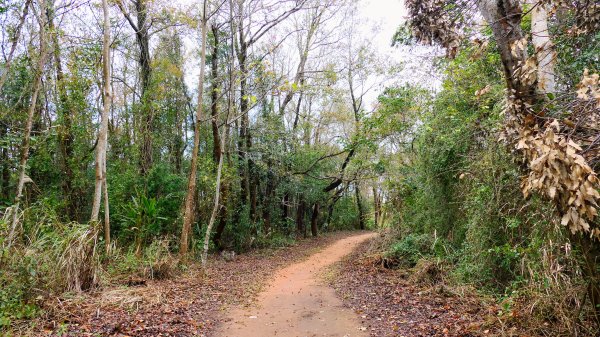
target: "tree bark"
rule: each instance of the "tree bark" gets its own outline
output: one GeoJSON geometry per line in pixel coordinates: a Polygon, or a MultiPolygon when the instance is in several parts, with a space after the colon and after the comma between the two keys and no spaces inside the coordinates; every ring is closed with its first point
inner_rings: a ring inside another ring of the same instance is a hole
{"type": "Polygon", "coordinates": [[[213,38],[213,42],[211,56],[211,123],[213,139],[213,162],[218,163],[222,153],[220,137],[219,138],[218,119],[219,115],[218,110],[218,60],[219,38],[219,30],[216,24],[212,23],[211,28],[213,38]]]}
{"type": "Polygon", "coordinates": [[[304,221],[305,211],[305,202],[303,198],[301,197],[298,205],[296,217],[296,225],[297,235],[300,236],[306,237],[306,230],[304,221]]]}
{"type": "Polygon", "coordinates": [[[513,51],[513,46],[525,36],[520,26],[523,13],[518,0],[479,0],[478,3],[481,14],[491,27],[499,49],[505,75],[506,83],[510,93],[525,103],[532,103],[535,96],[535,86],[527,83],[522,80],[520,76],[515,76],[515,71],[521,63],[527,61],[527,52],[526,48],[513,51]]]}
{"type": "Polygon", "coordinates": [[[379,225],[380,223],[381,213],[381,201],[379,192],[377,187],[373,185],[373,193],[374,213],[374,225],[376,229],[379,225]]]}
{"type": "MultiPolygon", "coordinates": [[[[0,161],[1,165],[0,170],[1,170],[0,175],[0,199],[9,200],[10,167],[9,166],[9,149],[6,147],[0,147],[0,161]]],[[[7,126],[0,125],[0,139],[3,139],[7,132],[8,131],[7,126]]]]}
{"type": "Polygon", "coordinates": [[[141,176],[146,176],[151,169],[153,158],[153,141],[152,137],[153,125],[153,110],[149,104],[151,99],[149,91],[151,75],[149,43],[150,37],[147,16],[147,11],[146,0],[137,0],[133,1],[135,8],[137,19],[137,23],[133,21],[123,5],[121,0],[117,0],[116,3],[135,33],[136,39],[139,49],[138,61],[140,72],[141,85],[140,98],[141,96],[140,107],[141,117],[139,121],[140,136],[139,161],[141,176]]]}
{"type": "Polygon", "coordinates": [[[201,26],[201,35],[202,40],[201,49],[201,59],[199,80],[198,89],[198,104],[196,112],[196,118],[194,130],[194,143],[192,151],[189,177],[188,182],[187,195],[185,201],[183,222],[180,243],[180,256],[187,256],[191,231],[191,226],[194,219],[196,182],[199,146],[200,138],[200,131],[203,109],[203,94],[206,54],[207,22],[207,0],[205,0],[203,7],[203,16],[201,26]]]}
{"type": "Polygon", "coordinates": [[[363,208],[361,194],[359,185],[356,181],[355,184],[355,192],[356,200],[358,211],[359,228],[360,230],[364,230],[366,229],[365,220],[364,210],[363,208]]]}
{"type": "Polygon", "coordinates": [[[537,89],[540,94],[554,93],[556,91],[555,74],[556,53],[550,37],[550,33],[548,27],[548,5],[538,0],[530,0],[530,4],[534,6],[531,11],[532,29],[532,42],[535,50],[538,67],[537,74],[537,89]]]}
{"type": "Polygon", "coordinates": [[[49,5],[49,14],[48,23],[50,32],[52,35],[53,51],[59,100],[58,113],[62,122],[58,130],[58,147],[60,155],[60,165],[64,178],[61,182],[61,188],[66,201],[66,214],[69,221],[73,221],[77,220],[77,212],[79,208],[78,199],[73,188],[72,184],[74,177],[73,169],[70,162],[73,158],[74,148],[73,149],[74,138],[72,130],[73,121],[77,113],[71,106],[69,100],[61,62],[61,52],[58,37],[58,33],[54,24],[55,14],[54,4],[49,5]]]}
{"type": "MultiPolygon", "coordinates": [[[[221,178],[224,160],[224,154],[220,152],[217,172],[216,183],[213,209],[211,215],[207,228],[205,235],[204,242],[203,251],[201,259],[203,269],[206,270],[207,257],[211,232],[219,211],[220,206],[221,188],[221,178]]],[[[226,136],[222,137],[222,142],[220,148],[224,148],[226,140],[226,136]]]]}
{"type": "Polygon", "coordinates": [[[311,218],[311,233],[313,237],[317,237],[318,235],[318,227],[319,207],[319,203],[315,201],[313,208],[313,210],[311,218]]]}

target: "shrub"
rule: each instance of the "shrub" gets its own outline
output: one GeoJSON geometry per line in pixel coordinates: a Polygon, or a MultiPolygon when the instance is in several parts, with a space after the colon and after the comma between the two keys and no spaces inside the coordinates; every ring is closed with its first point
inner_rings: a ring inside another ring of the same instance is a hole
{"type": "Polygon", "coordinates": [[[414,267],[422,258],[434,256],[441,243],[432,236],[425,234],[409,234],[391,246],[385,255],[386,258],[394,261],[399,265],[406,267],[414,267]]]}
{"type": "Polygon", "coordinates": [[[171,239],[163,239],[161,240],[155,240],[141,251],[137,251],[136,247],[132,246],[125,252],[119,251],[115,251],[111,257],[112,262],[108,264],[108,275],[110,279],[121,283],[134,279],[139,280],[168,278],[177,270],[179,261],[170,251],[171,239]]]}

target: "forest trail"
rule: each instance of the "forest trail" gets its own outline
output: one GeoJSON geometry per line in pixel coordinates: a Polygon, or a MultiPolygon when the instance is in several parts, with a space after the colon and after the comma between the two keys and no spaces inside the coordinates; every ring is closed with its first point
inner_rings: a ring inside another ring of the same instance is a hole
{"type": "Polygon", "coordinates": [[[255,305],[249,308],[238,307],[232,310],[228,315],[226,321],[217,330],[214,336],[234,336],[238,337],[251,336],[368,336],[367,332],[362,329],[360,319],[349,309],[345,308],[333,289],[324,284],[320,278],[320,272],[326,267],[338,261],[344,256],[349,254],[361,243],[376,236],[376,233],[367,233],[342,239],[334,243],[320,252],[311,256],[305,261],[291,265],[277,272],[264,291],[259,296],[255,305]]]}

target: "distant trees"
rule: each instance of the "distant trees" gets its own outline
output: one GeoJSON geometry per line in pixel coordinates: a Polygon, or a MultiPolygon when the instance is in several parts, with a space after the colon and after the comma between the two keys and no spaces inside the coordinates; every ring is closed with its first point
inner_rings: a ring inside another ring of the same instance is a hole
{"type": "Polygon", "coordinates": [[[115,244],[133,244],[138,255],[157,238],[179,235],[179,253],[184,256],[198,247],[197,238],[204,236],[202,251],[206,254],[211,238],[217,249],[248,246],[258,238],[290,233],[317,235],[321,227],[349,226],[364,227],[366,221],[343,223],[335,207],[351,207],[364,221],[370,212],[366,197],[369,192],[365,169],[354,165],[355,158],[362,158],[360,122],[366,108],[360,102],[364,93],[341,75],[356,65],[356,60],[332,61],[329,55],[351,55],[351,51],[339,49],[351,38],[339,29],[354,5],[348,1],[231,0],[207,2],[206,16],[196,3],[188,9],[173,3],[142,0],[92,3],[22,0],[2,13],[9,24],[1,28],[9,38],[0,46],[5,50],[0,83],[0,199],[0,211],[11,209],[10,241],[18,241],[25,232],[40,225],[29,222],[52,210],[60,222],[103,222],[105,251],[115,244]],[[200,74],[197,90],[188,90],[189,69],[197,69],[200,74]],[[95,17],[94,7],[102,8],[101,25],[83,24],[95,17]],[[18,227],[19,218],[27,225],[18,227]]]}

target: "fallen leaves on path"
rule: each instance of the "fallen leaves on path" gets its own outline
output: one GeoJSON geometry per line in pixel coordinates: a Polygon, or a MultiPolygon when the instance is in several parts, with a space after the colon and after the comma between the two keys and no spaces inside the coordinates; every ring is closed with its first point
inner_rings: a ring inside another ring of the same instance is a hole
{"type": "Polygon", "coordinates": [[[366,254],[370,243],[366,241],[359,249],[335,266],[335,278],[329,278],[331,284],[343,300],[349,306],[361,317],[372,336],[403,336],[407,337],[428,336],[459,336],[463,337],[476,336],[487,336],[489,332],[484,326],[489,313],[478,297],[467,294],[458,295],[440,285],[436,285],[428,287],[416,285],[411,279],[407,271],[386,269],[366,254]]]}
{"type": "MultiPolygon", "coordinates": [[[[294,246],[280,249],[262,250],[239,256],[232,262],[227,262],[221,258],[214,257],[210,262],[206,275],[202,274],[198,266],[192,266],[189,271],[168,280],[149,280],[140,286],[112,288],[68,298],[57,299],[54,305],[59,308],[57,316],[40,324],[45,335],[62,336],[207,336],[223,316],[222,314],[228,306],[251,304],[265,282],[269,280],[275,270],[301,260],[333,242],[353,234],[345,232],[328,235],[313,239],[304,240],[294,246]]],[[[43,332],[37,331],[34,335],[39,335],[43,332]]]]}

